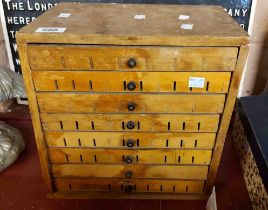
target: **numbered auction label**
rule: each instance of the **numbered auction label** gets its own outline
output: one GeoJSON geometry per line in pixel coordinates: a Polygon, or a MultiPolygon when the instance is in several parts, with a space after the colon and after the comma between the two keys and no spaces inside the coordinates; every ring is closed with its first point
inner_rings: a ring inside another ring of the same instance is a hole
{"type": "Polygon", "coordinates": [[[67,28],[59,27],[40,27],[34,32],[43,33],[63,33],[66,29],[67,28]]]}
{"type": "Polygon", "coordinates": [[[71,15],[71,13],[61,13],[56,17],[61,18],[69,18],[71,15]]]}
{"type": "Polygon", "coordinates": [[[199,77],[189,77],[189,82],[188,87],[197,88],[204,88],[205,82],[205,78],[199,77]]]}

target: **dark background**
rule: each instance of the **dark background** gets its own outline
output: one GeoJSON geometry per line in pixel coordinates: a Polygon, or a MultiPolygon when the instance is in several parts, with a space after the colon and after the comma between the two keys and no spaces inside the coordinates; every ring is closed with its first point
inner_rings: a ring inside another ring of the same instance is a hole
{"type": "Polygon", "coordinates": [[[98,0],[83,0],[79,1],[67,0],[3,0],[3,5],[4,13],[6,21],[7,31],[10,43],[11,53],[12,51],[13,60],[16,72],[21,72],[20,67],[20,63],[17,51],[16,43],[14,34],[27,23],[24,22],[14,21],[14,19],[19,19],[19,17],[32,19],[33,16],[35,18],[50,8],[54,5],[60,2],[67,2],[90,3],[129,3],[133,3],[156,4],[174,4],[181,5],[179,4],[198,5],[222,5],[229,14],[246,30],[248,29],[249,19],[252,0],[98,0]],[[243,14],[242,9],[245,13],[243,14]],[[13,20],[11,23],[10,20],[13,20]]]}

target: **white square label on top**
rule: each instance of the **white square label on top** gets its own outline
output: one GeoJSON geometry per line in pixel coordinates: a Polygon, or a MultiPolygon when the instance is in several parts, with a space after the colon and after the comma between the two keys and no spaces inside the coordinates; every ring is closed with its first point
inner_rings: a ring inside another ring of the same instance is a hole
{"type": "Polygon", "coordinates": [[[61,13],[56,17],[61,18],[69,18],[71,15],[71,13],[61,13]]]}
{"type": "Polygon", "coordinates": [[[145,20],[146,15],[142,14],[136,14],[134,17],[134,19],[139,20],[145,20]]]}
{"type": "Polygon", "coordinates": [[[205,78],[201,77],[189,77],[189,82],[188,87],[191,88],[191,87],[194,88],[204,88],[205,82],[205,78]]]}
{"type": "Polygon", "coordinates": [[[182,24],[181,27],[181,29],[186,30],[192,30],[193,28],[193,24],[182,24]]]}
{"type": "Polygon", "coordinates": [[[178,19],[181,20],[189,20],[190,18],[190,16],[186,15],[179,15],[178,19]]]}

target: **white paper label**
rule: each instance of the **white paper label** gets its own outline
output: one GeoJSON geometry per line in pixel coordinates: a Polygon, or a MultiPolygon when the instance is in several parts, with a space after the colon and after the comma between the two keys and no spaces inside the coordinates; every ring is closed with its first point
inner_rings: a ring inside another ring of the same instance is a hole
{"type": "Polygon", "coordinates": [[[71,13],[61,13],[56,17],[61,18],[69,18],[71,15],[71,13]]]}
{"type": "Polygon", "coordinates": [[[55,27],[40,27],[34,32],[45,33],[63,33],[66,29],[67,28],[55,27]]]}
{"type": "Polygon", "coordinates": [[[135,14],[134,19],[139,20],[144,20],[146,16],[147,15],[136,15],[135,14]]]}
{"type": "Polygon", "coordinates": [[[181,20],[189,20],[190,17],[187,15],[179,15],[178,19],[181,20]]]}
{"type": "Polygon", "coordinates": [[[205,83],[205,78],[199,77],[189,77],[189,82],[188,87],[197,88],[203,88],[205,83]]]}
{"type": "Polygon", "coordinates": [[[188,30],[192,30],[193,26],[193,24],[182,24],[181,27],[181,29],[188,30]]]}

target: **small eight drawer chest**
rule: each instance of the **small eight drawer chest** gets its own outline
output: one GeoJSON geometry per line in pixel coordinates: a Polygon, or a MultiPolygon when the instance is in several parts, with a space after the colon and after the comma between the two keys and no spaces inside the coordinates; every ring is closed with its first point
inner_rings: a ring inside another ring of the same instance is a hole
{"type": "Polygon", "coordinates": [[[219,6],[196,6],[120,4],[84,4],[62,3],[42,15],[38,19],[22,29],[17,35],[21,64],[30,107],[43,176],[50,196],[60,198],[171,198],[175,199],[188,198],[204,198],[212,191],[240,80],[247,54],[248,36],[241,27],[219,6]]]}

